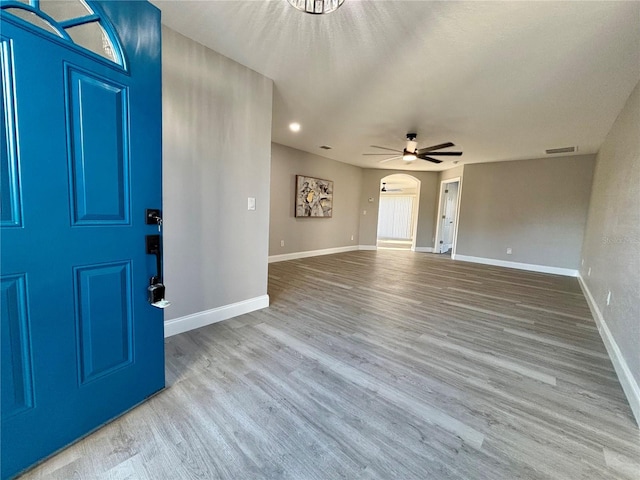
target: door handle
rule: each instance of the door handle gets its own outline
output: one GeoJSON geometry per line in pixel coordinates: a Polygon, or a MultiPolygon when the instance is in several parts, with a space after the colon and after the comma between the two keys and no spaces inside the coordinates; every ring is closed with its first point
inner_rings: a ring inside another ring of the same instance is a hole
{"type": "Polygon", "coordinates": [[[156,275],[151,277],[150,284],[158,283],[162,283],[162,256],[160,242],[160,234],[155,234],[153,235],[146,235],[146,253],[151,254],[156,256],[156,275]]]}
{"type": "Polygon", "coordinates": [[[165,298],[165,287],[162,281],[162,257],[161,238],[159,234],[146,235],[146,253],[149,254],[155,255],[156,259],[156,275],[150,277],[148,289],[148,300],[151,305],[160,308],[165,308],[171,304],[165,298]]]}

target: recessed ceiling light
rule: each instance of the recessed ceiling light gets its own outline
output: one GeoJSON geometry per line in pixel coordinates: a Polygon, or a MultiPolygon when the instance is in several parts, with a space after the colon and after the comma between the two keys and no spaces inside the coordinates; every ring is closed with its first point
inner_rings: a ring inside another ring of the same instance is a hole
{"type": "Polygon", "coordinates": [[[289,129],[294,132],[299,132],[301,128],[301,126],[299,123],[295,122],[294,122],[289,125],[289,129]]]}

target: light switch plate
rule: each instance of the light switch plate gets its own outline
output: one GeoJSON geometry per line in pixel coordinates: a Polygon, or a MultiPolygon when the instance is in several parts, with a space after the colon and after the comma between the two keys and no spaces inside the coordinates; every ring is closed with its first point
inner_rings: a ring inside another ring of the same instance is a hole
{"type": "Polygon", "coordinates": [[[252,211],[256,210],[256,198],[254,197],[248,197],[248,210],[252,211]]]}

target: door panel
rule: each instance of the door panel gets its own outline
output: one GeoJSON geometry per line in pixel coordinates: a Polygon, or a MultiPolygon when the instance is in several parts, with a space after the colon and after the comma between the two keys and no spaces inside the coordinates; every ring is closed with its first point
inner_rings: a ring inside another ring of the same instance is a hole
{"type": "Polygon", "coordinates": [[[32,407],[33,399],[31,358],[29,327],[27,310],[26,283],[25,275],[15,275],[11,276],[4,276],[1,281],[1,290],[0,305],[2,316],[6,320],[2,322],[2,343],[1,347],[3,353],[1,370],[2,378],[2,415],[9,417],[32,407]]]}
{"type": "Polygon", "coordinates": [[[115,370],[129,365],[132,361],[133,332],[131,278],[131,262],[117,262],[112,264],[87,266],[74,269],[75,275],[77,339],[79,355],[80,384],[82,384],[111,373],[115,370]]]}
{"type": "Polygon", "coordinates": [[[68,65],[67,74],[67,126],[70,148],[71,196],[73,200],[72,211],[73,225],[104,225],[128,224],[130,208],[129,197],[129,164],[127,151],[129,144],[127,137],[128,127],[128,92],[126,87],[100,77],[82,72],[68,65]]]}
{"type": "Polygon", "coordinates": [[[6,479],[128,410],[164,386],[163,314],[147,302],[148,279],[155,274],[155,257],[145,254],[145,235],[157,233],[157,226],[145,224],[145,208],[161,208],[161,123],[160,16],[158,10],[146,2],[123,2],[86,3],[112,22],[116,31],[130,32],[116,48],[125,51],[125,68],[2,12],[2,239],[1,248],[2,282],[1,333],[2,389],[1,476],[6,479]]]}
{"type": "Polygon", "coordinates": [[[0,227],[21,227],[21,208],[18,173],[18,158],[15,131],[15,111],[13,83],[13,67],[11,43],[5,38],[0,36],[0,86],[2,95],[0,97],[2,112],[0,116],[0,160],[1,166],[0,177],[1,181],[0,218],[0,227]]]}

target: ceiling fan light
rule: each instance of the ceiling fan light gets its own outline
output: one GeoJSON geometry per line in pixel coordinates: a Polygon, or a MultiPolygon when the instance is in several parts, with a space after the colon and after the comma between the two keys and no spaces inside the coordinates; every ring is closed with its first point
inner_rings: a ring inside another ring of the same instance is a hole
{"type": "Polygon", "coordinates": [[[289,4],[301,11],[312,14],[325,14],[330,13],[338,9],[344,2],[344,0],[288,0],[289,4]]]}
{"type": "Polygon", "coordinates": [[[402,156],[402,160],[407,162],[411,162],[417,159],[417,156],[413,153],[405,149],[402,156]]]}

